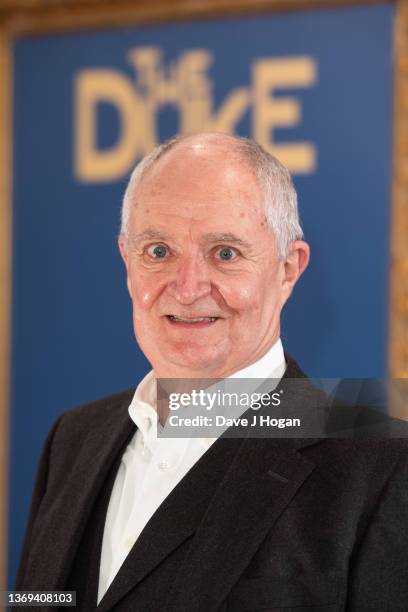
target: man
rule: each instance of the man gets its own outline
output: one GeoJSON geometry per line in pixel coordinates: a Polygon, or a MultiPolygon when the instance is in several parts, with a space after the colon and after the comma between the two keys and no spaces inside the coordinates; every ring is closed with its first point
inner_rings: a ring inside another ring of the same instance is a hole
{"type": "Polygon", "coordinates": [[[167,412],[157,411],[155,379],[276,379],[301,381],[299,390],[288,388],[287,408],[305,412],[326,400],[315,390],[292,359],[284,355],[280,339],[280,312],[309,261],[309,247],[302,239],[294,188],[286,169],[254,142],[215,133],[174,139],[154,151],[134,171],[124,198],[119,248],[125,264],[136,338],[153,369],[137,388],[63,414],[49,434],[39,468],[16,588],[20,590],[75,590],[80,610],[116,610],[198,612],[260,610],[407,610],[408,593],[408,543],[406,533],[408,513],[408,444],[398,439],[252,438],[245,433],[240,437],[157,438],[156,429],[166,422],[167,412]]]}

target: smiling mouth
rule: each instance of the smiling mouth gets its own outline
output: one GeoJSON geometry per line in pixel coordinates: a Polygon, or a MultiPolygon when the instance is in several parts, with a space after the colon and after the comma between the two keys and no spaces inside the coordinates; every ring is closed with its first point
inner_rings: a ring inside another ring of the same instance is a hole
{"type": "Polygon", "coordinates": [[[213,316],[205,317],[197,317],[193,318],[179,317],[175,315],[166,315],[167,318],[171,321],[177,323],[193,324],[202,323],[212,323],[218,320],[221,317],[211,317],[213,316]]]}

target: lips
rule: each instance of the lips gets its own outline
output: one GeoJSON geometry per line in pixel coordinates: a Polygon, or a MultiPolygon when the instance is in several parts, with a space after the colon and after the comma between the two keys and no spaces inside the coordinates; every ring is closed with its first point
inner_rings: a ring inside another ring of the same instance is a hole
{"type": "Polygon", "coordinates": [[[192,332],[195,330],[202,330],[209,329],[218,324],[216,323],[223,318],[209,315],[207,316],[194,316],[196,317],[188,316],[188,317],[171,314],[165,316],[168,325],[175,330],[184,330],[184,332],[192,332]]]}
{"type": "Polygon", "coordinates": [[[192,324],[195,323],[208,322],[212,322],[216,321],[219,317],[212,316],[196,317],[181,317],[174,315],[167,315],[168,318],[172,321],[177,322],[188,323],[192,324]]]}

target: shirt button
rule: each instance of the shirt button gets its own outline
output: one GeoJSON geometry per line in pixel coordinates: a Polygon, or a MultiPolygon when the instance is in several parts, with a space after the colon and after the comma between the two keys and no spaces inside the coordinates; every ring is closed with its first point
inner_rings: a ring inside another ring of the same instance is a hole
{"type": "Polygon", "coordinates": [[[165,471],[169,469],[170,467],[170,463],[167,461],[164,460],[158,463],[158,467],[160,471],[165,471]]]}

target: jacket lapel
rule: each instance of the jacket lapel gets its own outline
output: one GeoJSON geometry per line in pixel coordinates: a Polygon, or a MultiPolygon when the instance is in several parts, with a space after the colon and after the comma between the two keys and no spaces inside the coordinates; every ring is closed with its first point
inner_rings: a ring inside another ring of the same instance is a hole
{"type": "Polygon", "coordinates": [[[230,465],[243,441],[239,439],[231,439],[216,441],[178,484],[160,506],[145,527],[99,605],[98,612],[105,612],[110,609],[174,550],[195,533],[201,522],[203,516],[225,474],[226,466],[230,465]]]}
{"type": "MultiPolygon", "coordinates": [[[[169,611],[184,610],[206,612],[217,610],[232,587],[236,583],[270,529],[315,467],[298,452],[292,440],[246,439],[242,445],[227,473],[225,478],[215,493],[194,538],[165,607],[169,611]]],[[[311,440],[310,444],[318,442],[311,440]]]]}
{"type": "Polygon", "coordinates": [[[129,418],[127,411],[128,403],[124,402],[122,411],[116,406],[112,412],[106,411],[104,420],[95,427],[90,429],[79,453],[72,459],[73,467],[62,486],[56,491],[49,492],[55,497],[53,503],[46,506],[36,522],[28,567],[29,571],[24,580],[25,584],[37,584],[36,589],[55,590],[63,587],[88,518],[97,495],[113,463],[117,459],[118,453],[122,453],[127,442],[135,431],[135,427],[129,418]]]}

